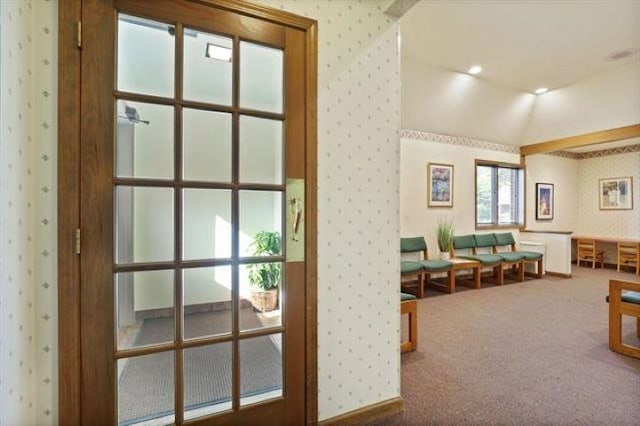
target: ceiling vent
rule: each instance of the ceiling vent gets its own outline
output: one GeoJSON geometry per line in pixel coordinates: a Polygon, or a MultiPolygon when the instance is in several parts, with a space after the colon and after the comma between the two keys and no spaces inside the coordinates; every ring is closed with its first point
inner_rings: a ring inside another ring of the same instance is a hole
{"type": "Polygon", "coordinates": [[[605,57],[605,61],[617,61],[629,58],[638,55],[640,52],[640,48],[628,48],[630,49],[625,49],[612,52],[612,53],[605,57]]]}

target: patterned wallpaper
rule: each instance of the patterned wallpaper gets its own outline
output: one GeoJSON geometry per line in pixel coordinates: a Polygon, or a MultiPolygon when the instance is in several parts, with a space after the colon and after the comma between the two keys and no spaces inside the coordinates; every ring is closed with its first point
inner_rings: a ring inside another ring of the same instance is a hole
{"type": "Polygon", "coordinates": [[[2,208],[0,219],[0,372],[0,425],[57,424],[57,407],[56,254],[56,79],[57,7],[55,2],[4,0],[0,2],[1,29],[0,48],[0,201],[2,208]]]}
{"type": "MultiPolygon", "coordinates": [[[[317,1],[266,1],[262,3],[319,19],[319,417],[323,419],[400,395],[398,271],[399,214],[398,210],[399,122],[399,89],[397,27],[392,18],[384,14],[387,0],[316,2],[317,1]]],[[[2,131],[0,165],[0,188],[7,211],[2,217],[0,274],[3,282],[0,302],[2,374],[0,382],[0,424],[55,424],[57,416],[56,338],[56,160],[56,1],[2,0],[0,6],[2,13],[2,131]]]]}
{"type": "Polygon", "coordinates": [[[583,235],[592,235],[618,237],[640,238],[640,152],[636,152],[581,160],[578,163],[578,208],[579,212],[576,233],[583,235]],[[633,176],[633,210],[599,210],[599,180],[603,178],[622,177],[633,176]]]}
{"type": "Polygon", "coordinates": [[[319,419],[325,419],[400,395],[399,316],[399,129],[400,87],[397,30],[392,18],[383,13],[388,1],[370,0],[304,1],[266,1],[262,3],[315,19],[319,21],[319,41],[318,206],[318,261],[319,419]]]}
{"type": "Polygon", "coordinates": [[[551,152],[547,154],[561,157],[575,159],[585,159],[602,157],[612,155],[640,152],[640,144],[621,147],[587,152],[579,153],[567,151],[563,151],[551,152]]]}
{"type": "Polygon", "coordinates": [[[514,154],[520,154],[520,149],[518,146],[489,142],[466,137],[453,136],[416,130],[402,129],[399,136],[404,139],[409,139],[419,141],[433,142],[445,144],[454,145],[485,150],[504,152],[514,154]]]}

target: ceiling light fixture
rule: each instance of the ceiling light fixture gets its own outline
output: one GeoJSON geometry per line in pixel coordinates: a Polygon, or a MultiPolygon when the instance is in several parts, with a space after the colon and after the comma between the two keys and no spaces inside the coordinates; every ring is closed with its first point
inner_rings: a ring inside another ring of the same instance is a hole
{"type": "Polygon", "coordinates": [[[227,62],[231,62],[232,56],[232,49],[227,47],[221,46],[211,43],[207,43],[205,54],[206,57],[216,59],[227,62]]]}
{"type": "Polygon", "coordinates": [[[539,95],[544,93],[548,91],[548,88],[544,87],[542,87],[535,90],[535,94],[539,95]]]}
{"type": "Polygon", "coordinates": [[[474,75],[478,74],[482,71],[482,67],[477,65],[475,65],[470,68],[469,67],[468,73],[472,75],[474,75]]]}

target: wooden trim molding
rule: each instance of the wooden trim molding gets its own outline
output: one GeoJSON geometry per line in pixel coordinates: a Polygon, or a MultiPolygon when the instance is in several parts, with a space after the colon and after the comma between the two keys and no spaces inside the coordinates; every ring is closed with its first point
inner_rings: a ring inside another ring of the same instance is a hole
{"type": "Polygon", "coordinates": [[[276,23],[303,30],[308,30],[313,26],[317,26],[317,21],[307,18],[282,10],[243,0],[188,0],[198,3],[213,5],[220,9],[226,10],[276,23]]]}
{"type": "Polygon", "coordinates": [[[370,421],[387,417],[400,412],[404,410],[404,402],[402,397],[397,397],[342,414],[341,415],[324,420],[318,423],[319,426],[331,426],[338,425],[342,426],[355,425],[359,425],[370,421]]]}
{"type": "Polygon", "coordinates": [[[58,104],[58,324],[59,414],[58,423],[65,425],[81,425],[81,386],[80,317],[80,260],[74,249],[74,236],[80,222],[80,182],[78,165],[80,161],[80,50],[76,47],[77,25],[81,18],[81,0],[63,0],[58,5],[58,85],[59,89],[58,104]]]}
{"type": "Polygon", "coordinates": [[[306,38],[307,60],[305,73],[306,87],[306,135],[307,139],[306,154],[306,173],[305,196],[307,204],[307,214],[311,220],[306,220],[306,257],[307,261],[306,270],[307,289],[306,294],[306,362],[307,367],[306,376],[306,418],[307,424],[316,424],[318,420],[318,374],[317,299],[317,258],[318,254],[317,245],[317,200],[318,196],[317,175],[317,114],[318,38],[318,23],[314,20],[306,31],[306,38]]]}
{"type": "Polygon", "coordinates": [[[521,146],[520,151],[523,156],[557,151],[584,146],[633,138],[640,137],[640,124],[634,124],[632,125],[610,129],[579,135],[573,136],[537,143],[529,145],[521,146]]]}

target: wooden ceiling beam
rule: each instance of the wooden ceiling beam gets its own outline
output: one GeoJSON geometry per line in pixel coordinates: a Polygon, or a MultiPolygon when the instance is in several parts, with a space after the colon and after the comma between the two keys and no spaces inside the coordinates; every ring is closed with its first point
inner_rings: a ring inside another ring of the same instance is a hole
{"type": "Polygon", "coordinates": [[[573,136],[522,146],[520,148],[521,157],[522,156],[552,152],[601,143],[610,142],[637,137],[640,137],[640,123],[627,126],[610,129],[579,135],[573,136]]]}

